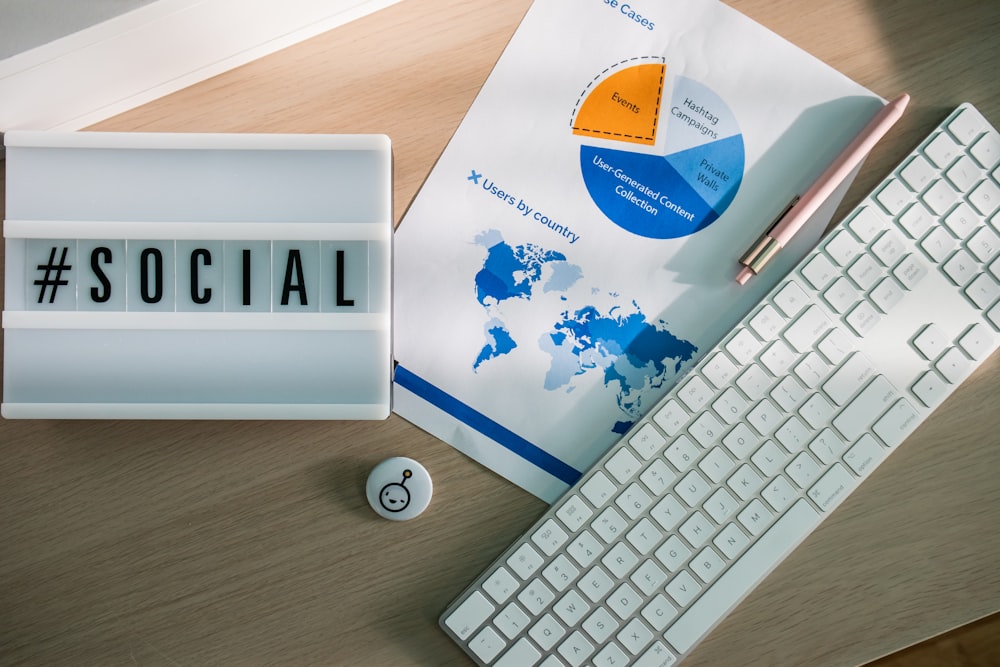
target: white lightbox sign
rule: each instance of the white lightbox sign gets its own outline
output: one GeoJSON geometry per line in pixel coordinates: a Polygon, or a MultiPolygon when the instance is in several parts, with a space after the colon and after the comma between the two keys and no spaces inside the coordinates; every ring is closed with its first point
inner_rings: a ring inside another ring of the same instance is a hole
{"type": "Polygon", "coordinates": [[[6,133],[6,173],[3,416],[9,418],[383,419],[390,410],[392,217],[390,142],[382,135],[314,135],[22,132],[6,133]]]}

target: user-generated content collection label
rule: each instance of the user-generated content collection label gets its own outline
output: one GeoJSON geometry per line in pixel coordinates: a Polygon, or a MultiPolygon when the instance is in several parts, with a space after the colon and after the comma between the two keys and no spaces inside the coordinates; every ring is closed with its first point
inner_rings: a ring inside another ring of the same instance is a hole
{"type": "Polygon", "coordinates": [[[59,311],[313,312],[373,312],[369,281],[371,241],[217,240],[170,240],[28,239],[26,243],[25,310],[59,311]]]}

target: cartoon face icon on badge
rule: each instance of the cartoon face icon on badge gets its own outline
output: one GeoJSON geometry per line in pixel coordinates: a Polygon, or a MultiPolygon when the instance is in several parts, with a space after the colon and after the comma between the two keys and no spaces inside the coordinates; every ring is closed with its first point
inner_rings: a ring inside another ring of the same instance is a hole
{"type": "Polygon", "coordinates": [[[394,482],[389,483],[383,486],[379,494],[379,501],[382,507],[390,512],[398,512],[403,510],[410,505],[410,491],[404,486],[406,481],[412,476],[411,470],[407,469],[403,471],[403,477],[402,481],[398,483],[394,482]]]}

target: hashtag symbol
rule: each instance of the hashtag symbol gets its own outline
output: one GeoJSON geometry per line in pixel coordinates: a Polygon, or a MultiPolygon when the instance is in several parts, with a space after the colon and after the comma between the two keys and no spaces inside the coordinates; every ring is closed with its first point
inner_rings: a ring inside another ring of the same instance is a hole
{"type": "Polygon", "coordinates": [[[58,287],[69,284],[68,280],[62,279],[62,272],[71,270],[72,266],[66,263],[68,248],[63,246],[58,264],[56,262],[56,257],[57,247],[53,246],[50,253],[48,263],[37,265],[37,271],[44,271],[44,277],[34,281],[34,285],[40,286],[37,304],[43,303],[47,288],[51,287],[49,298],[49,303],[54,303],[58,287]],[[54,272],[55,278],[51,277],[54,272]]]}

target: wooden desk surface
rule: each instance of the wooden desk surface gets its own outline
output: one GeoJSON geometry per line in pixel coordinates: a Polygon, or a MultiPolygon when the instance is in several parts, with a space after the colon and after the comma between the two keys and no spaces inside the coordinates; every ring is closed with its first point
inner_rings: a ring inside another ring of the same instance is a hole
{"type": "MultiPolygon", "coordinates": [[[[0,664],[99,665],[301,664],[423,666],[470,664],[436,627],[436,618],[450,600],[544,509],[541,503],[396,416],[379,423],[263,422],[1,421],[0,439],[0,664]],[[433,474],[437,495],[423,518],[402,525],[382,521],[368,509],[362,491],[367,472],[381,458],[401,454],[419,458],[433,474]]],[[[688,664],[859,664],[1000,609],[1000,409],[1000,355],[995,355],[701,646],[688,664]]],[[[530,2],[526,0],[405,0],[400,4],[100,124],[103,130],[269,132],[385,132],[394,142],[396,215],[401,216],[459,122],[530,2]]],[[[870,158],[843,206],[846,211],[960,101],[973,101],[995,124],[1000,123],[1000,13],[995,2],[918,0],[733,0],[731,4],[887,98],[905,90],[914,96],[910,111],[870,158]]]]}

